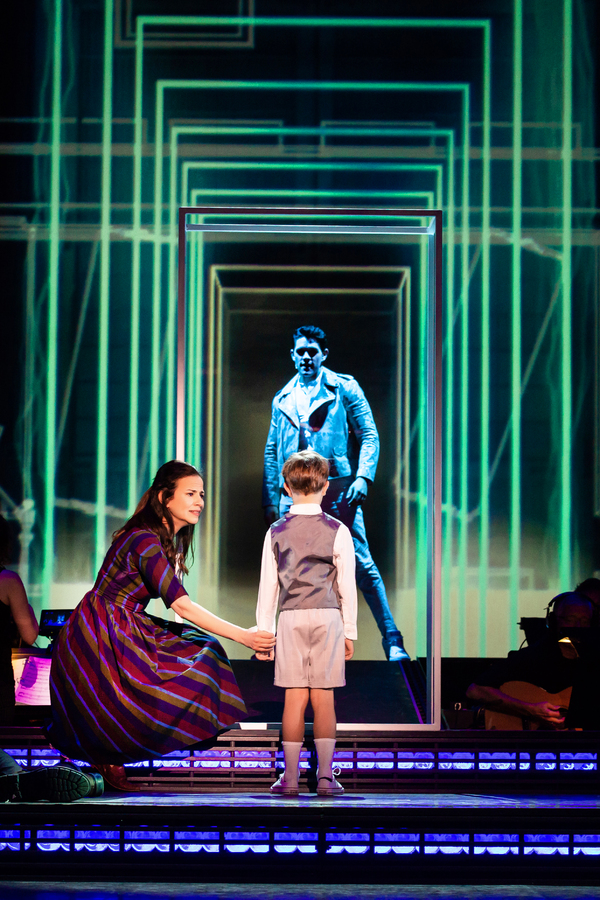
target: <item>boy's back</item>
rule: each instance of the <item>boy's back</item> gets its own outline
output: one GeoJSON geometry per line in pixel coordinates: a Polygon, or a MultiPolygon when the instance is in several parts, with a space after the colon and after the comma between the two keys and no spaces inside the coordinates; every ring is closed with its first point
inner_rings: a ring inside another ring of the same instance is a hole
{"type": "Polygon", "coordinates": [[[307,514],[287,514],[271,526],[270,530],[272,551],[277,565],[280,592],[279,597],[279,611],[291,609],[340,608],[339,591],[334,553],[336,539],[342,523],[319,510],[318,512],[307,514]]]}

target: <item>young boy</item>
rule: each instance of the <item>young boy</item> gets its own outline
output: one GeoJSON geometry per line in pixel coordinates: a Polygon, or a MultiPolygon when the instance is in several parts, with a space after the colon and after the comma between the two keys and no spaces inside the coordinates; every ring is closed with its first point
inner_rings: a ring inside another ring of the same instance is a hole
{"type": "Polygon", "coordinates": [[[322,796],[343,795],[343,788],[334,777],[332,767],[336,733],[336,722],[333,688],[345,686],[345,659],[352,659],[356,628],[357,604],[354,549],[350,531],[344,524],[321,511],[321,503],[328,486],[329,463],[312,449],[290,455],[283,467],[284,487],[293,502],[289,512],[270,527],[264,542],[257,610],[257,628],[274,632],[276,614],[279,607],[275,661],[275,684],[286,689],[282,725],[285,772],[270,789],[272,794],[298,796],[298,763],[304,736],[304,714],[310,696],[314,717],[314,735],[318,758],[317,793],[322,796]]]}

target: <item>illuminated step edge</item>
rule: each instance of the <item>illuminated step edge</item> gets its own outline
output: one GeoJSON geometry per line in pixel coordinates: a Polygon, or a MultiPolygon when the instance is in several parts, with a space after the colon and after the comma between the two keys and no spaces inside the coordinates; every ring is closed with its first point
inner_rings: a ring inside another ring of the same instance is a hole
{"type": "Polygon", "coordinates": [[[45,827],[37,829],[16,826],[0,830],[0,852],[25,852],[33,848],[45,852],[72,852],[144,853],[167,854],[172,852],[191,853],[265,854],[269,853],[346,854],[404,855],[421,854],[430,856],[485,855],[510,858],[517,856],[563,857],[574,856],[600,857],[600,834],[580,834],[432,833],[340,831],[332,830],[325,832],[321,845],[318,832],[215,830],[208,831],[168,829],[90,829],[45,827]]]}
{"type": "MultiPolygon", "coordinates": [[[[440,751],[437,755],[431,751],[383,750],[358,750],[336,750],[333,762],[343,770],[358,771],[370,770],[387,771],[478,771],[597,772],[597,754],[593,752],[537,751],[440,751]]],[[[195,752],[179,751],[161,759],[125,764],[132,769],[199,769],[220,770],[226,769],[271,770],[283,767],[283,754],[278,749],[248,750],[229,748],[195,752]]],[[[8,749],[7,751],[22,767],[51,766],[59,763],[60,755],[53,749],[8,749]]],[[[310,765],[310,752],[303,749],[299,768],[308,769],[310,765]]],[[[78,762],[83,767],[89,767],[86,762],[78,762]]]]}

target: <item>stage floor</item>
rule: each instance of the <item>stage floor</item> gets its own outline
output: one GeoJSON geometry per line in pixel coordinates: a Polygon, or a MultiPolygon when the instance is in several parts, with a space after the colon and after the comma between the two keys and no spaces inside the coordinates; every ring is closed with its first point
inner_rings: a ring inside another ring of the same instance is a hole
{"type": "MultiPolygon", "coordinates": [[[[86,807],[100,809],[112,806],[126,809],[140,807],[187,809],[196,808],[222,810],[240,809],[273,810],[284,808],[306,810],[335,809],[408,811],[425,810],[467,811],[508,809],[515,810],[589,810],[600,809],[600,795],[541,795],[530,796],[503,794],[408,793],[400,794],[381,793],[361,795],[357,793],[350,793],[334,798],[322,798],[314,794],[304,793],[295,798],[273,797],[268,794],[237,793],[183,793],[143,792],[132,794],[107,792],[102,797],[78,801],[74,804],[52,804],[53,807],[74,808],[86,807]]],[[[39,806],[39,804],[18,804],[22,806],[39,806]]]]}

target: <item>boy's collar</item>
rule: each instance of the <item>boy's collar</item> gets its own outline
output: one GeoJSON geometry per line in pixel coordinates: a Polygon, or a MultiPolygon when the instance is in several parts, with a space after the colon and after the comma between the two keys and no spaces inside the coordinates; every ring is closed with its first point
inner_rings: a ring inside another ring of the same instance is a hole
{"type": "Polygon", "coordinates": [[[296,514],[303,515],[313,515],[323,513],[320,504],[316,503],[307,503],[305,504],[293,504],[288,511],[290,513],[296,515],[296,514]]]}

